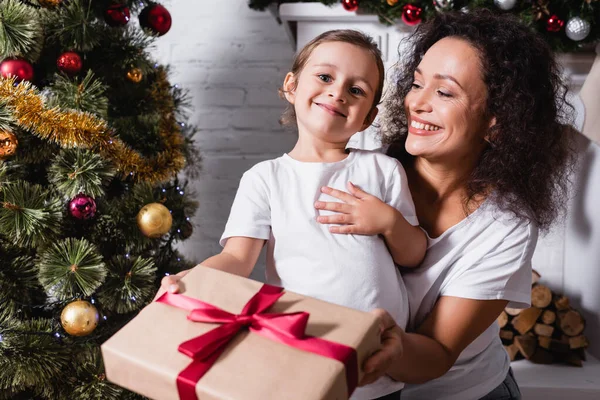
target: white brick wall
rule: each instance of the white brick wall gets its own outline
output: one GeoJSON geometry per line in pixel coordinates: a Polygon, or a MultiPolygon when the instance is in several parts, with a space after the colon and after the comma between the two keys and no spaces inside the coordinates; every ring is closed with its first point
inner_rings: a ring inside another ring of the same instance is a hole
{"type": "MultiPolygon", "coordinates": [[[[171,30],[157,41],[154,53],[159,62],[170,65],[172,69],[171,81],[189,90],[193,109],[189,122],[199,127],[196,142],[204,158],[202,175],[191,185],[201,205],[193,221],[195,228],[193,236],[180,246],[184,254],[198,262],[220,251],[218,240],[222,232],[242,173],[257,162],[278,156],[292,148],[297,135],[279,128],[278,119],[285,105],[278,97],[277,90],[290,66],[294,51],[285,31],[269,12],[257,12],[249,9],[246,0],[172,0],[163,2],[172,15],[173,23],[171,30]]],[[[262,259],[253,276],[261,278],[264,263],[262,259]]]]}

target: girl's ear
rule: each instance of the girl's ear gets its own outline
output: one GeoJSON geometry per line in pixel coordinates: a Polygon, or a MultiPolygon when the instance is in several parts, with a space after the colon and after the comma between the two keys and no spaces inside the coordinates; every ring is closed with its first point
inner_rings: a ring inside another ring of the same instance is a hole
{"type": "Polygon", "coordinates": [[[378,113],[378,108],[376,107],[374,107],[368,114],[362,126],[360,131],[363,131],[369,127],[373,122],[378,113]]]}
{"type": "Polygon", "coordinates": [[[297,83],[295,75],[291,72],[287,72],[283,85],[283,89],[284,95],[287,101],[291,104],[295,104],[295,91],[297,83]]]}

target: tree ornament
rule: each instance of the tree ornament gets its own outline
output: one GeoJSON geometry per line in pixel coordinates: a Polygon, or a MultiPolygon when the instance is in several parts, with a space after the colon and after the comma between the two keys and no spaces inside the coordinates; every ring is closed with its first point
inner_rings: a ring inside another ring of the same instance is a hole
{"type": "Polygon", "coordinates": [[[402,15],[402,19],[407,25],[411,26],[419,24],[422,20],[421,13],[422,15],[422,8],[412,4],[408,4],[403,7],[402,15]]]}
{"type": "Polygon", "coordinates": [[[63,310],[61,314],[61,324],[64,330],[69,334],[73,336],[85,336],[93,332],[97,326],[99,321],[99,314],[95,306],[88,302],[83,300],[77,300],[68,304],[63,310]]]}
{"type": "Polygon", "coordinates": [[[452,10],[454,7],[454,0],[434,0],[433,3],[435,8],[437,12],[444,12],[452,10]]]}
{"type": "Polygon", "coordinates": [[[494,4],[499,8],[505,11],[511,10],[516,5],[517,1],[518,0],[494,0],[494,4]]]}
{"type": "Polygon", "coordinates": [[[398,0],[387,0],[387,3],[388,5],[393,7],[394,6],[397,4],[398,0]]]}
{"type": "Polygon", "coordinates": [[[346,11],[353,12],[355,12],[359,7],[359,1],[357,0],[341,0],[341,3],[343,7],[346,11]]]}
{"type": "Polygon", "coordinates": [[[172,217],[169,209],[160,203],[151,203],[144,206],[137,215],[137,223],[140,230],[144,235],[150,238],[157,238],[169,232],[172,226],[172,217]]]}
{"type": "Polygon", "coordinates": [[[45,8],[54,8],[59,5],[62,1],[63,0],[38,0],[39,5],[45,8]]]}
{"type": "Polygon", "coordinates": [[[129,70],[126,75],[128,80],[135,83],[139,83],[143,78],[143,74],[141,69],[136,67],[134,67],[129,70]]]}
{"type": "Polygon", "coordinates": [[[80,72],[82,68],[82,60],[79,54],[75,52],[70,51],[62,54],[58,57],[57,62],[57,66],[59,70],[70,75],[74,75],[80,72]]]}
{"type": "Polygon", "coordinates": [[[13,58],[11,59],[7,59],[0,63],[0,73],[4,78],[15,77],[18,82],[23,80],[30,81],[34,78],[34,73],[33,66],[27,60],[18,58],[13,58]]]}
{"type": "Polygon", "coordinates": [[[151,4],[143,9],[139,16],[139,21],[142,28],[148,29],[159,36],[166,34],[169,30],[172,22],[171,15],[165,7],[159,4],[151,4]]]}
{"type": "Polygon", "coordinates": [[[565,32],[568,38],[574,41],[580,41],[586,38],[590,34],[591,30],[591,24],[587,21],[579,17],[575,17],[568,20],[565,28],[565,32]]]}
{"type": "Polygon", "coordinates": [[[118,27],[126,25],[130,19],[130,11],[128,7],[124,4],[112,4],[107,7],[104,13],[104,18],[106,23],[110,26],[114,27],[118,27]]]}
{"type": "Polygon", "coordinates": [[[545,17],[550,15],[550,10],[549,12],[548,6],[549,0],[538,0],[532,4],[532,12],[535,20],[538,21],[545,17]]]}
{"type": "Polygon", "coordinates": [[[93,218],[96,212],[96,204],[95,200],[91,197],[82,193],[80,193],[72,199],[69,204],[69,209],[70,213],[74,218],[82,220],[87,220],[93,218]]]}
{"type": "Polygon", "coordinates": [[[564,25],[564,20],[558,19],[560,18],[556,15],[551,15],[546,22],[546,28],[548,32],[559,32],[562,28],[564,25]]]}
{"type": "Polygon", "coordinates": [[[18,141],[16,137],[12,132],[6,131],[0,131],[0,159],[4,159],[11,156],[16,153],[18,145],[18,141]]]}

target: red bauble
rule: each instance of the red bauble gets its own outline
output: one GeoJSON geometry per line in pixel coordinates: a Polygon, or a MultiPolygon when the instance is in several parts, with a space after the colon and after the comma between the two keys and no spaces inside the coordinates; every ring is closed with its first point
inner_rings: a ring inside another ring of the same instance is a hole
{"type": "Polygon", "coordinates": [[[104,17],[106,22],[109,26],[115,27],[122,26],[126,25],[130,19],[130,10],[126,5],[122,4],[115,4],[108,6],[104,13],[104,17]]]}
{"type": "Polygon", "coordinates": [[[403,7],[402,15],[402,19],[406,24],[411,26],[419,24],[422,20],[422,8],[419,7],[412,4],[408,4],[403,7]]]}
{"type": "Polygon", "coordinates": [[[342,5],[344,9],[350,12],[353,12],[357,10],[359,6],[359,4],[358,0],[341,0],[342,5]]]}
{"type": "Polygon", "coordinates": [[[564,20],[558,19],[560,18],[556,15],[551,15],[546,22],[547,26],[546,27],[547,31],[552,32],[559,32],[562,28],[564,25],[564,20]]]}
{"type": "Polygon", "coordinates": [[[4,78],[15,77],[17,81],[25,80],[30,81],[34,78],[34,73],[33,66],[27,60],[14,58],[16,59],[7,59],[0,63],[0,73],[4,78]]]}
{"type": "Polygon", "coordinates": [[[95,216],[96,210],[96,205],[95,200],[91,197],[82,193],[80,193],[71,200],[69,204],[69,210],[72,216],[77,219],[86,220],[91,218],[95,216]]]}
{"type": "Polygon", "coordinates": [[[68,74],[74,75],[80,72],[82,68],[82,60],[80,56],[75,52],[68,51],[62,54],[58,57],[57,62],[57,66],[59,70],[68,74]]]}
{"type": "Polygon", "coordinates": [[[142,11],[139,15],[140,24],[143,28],[148,29],[159,36],[166,34],[170,29],[172,21],[170,14],[166,8],[159,4],[151,4],[142,10],[142,11]]]}

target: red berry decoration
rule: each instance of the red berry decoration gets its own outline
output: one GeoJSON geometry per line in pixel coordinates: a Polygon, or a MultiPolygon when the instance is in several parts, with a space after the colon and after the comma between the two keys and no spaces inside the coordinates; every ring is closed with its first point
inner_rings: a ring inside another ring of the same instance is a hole
{"type": "Polygon", "coordinates": [[[80,193],[71,200],[69,204],[69,211],[73,217],[82,220],[86,220],[91,218],[95,216],[96,210],[96,205],[95,200],[91,197],[82,193],[80,193]]]}
{"type": "Polygon", "coordinates": [[[170,14],[166,8],[159,4],[151,4],[142,10],[142,11],[139,15],[139,21],[142,28],[147,29],[160,36],[166,34],[170,29],[172,21],[170,14]]]}
{"type": "Polygon", "coordinates": [[[70,75],[74,75],[80,72],[82,68],[82,60],[80,56],[75,52],[69,51],[61,54],[57,60],[57,66],[59,70],[70,75]]]}
{"type": "Polygon", "coordinates": [[[343,7],[346,11],[353,12],[357,10],[359,6],[359,4],[358,0],[342,0],[341,2],[343,7]]]}
{"type": "Polygon", "coordinates": [[[108,6],[104,13],[104,17],[106,22],[109,26],[116,27],[123,26],[127,24],[130,19],[130,10],[126,5],[122,4],[115,4],[108,6]]]}
{"type": "Polygon", "coordinates": [[[546,28],[548,32],[559,32],[562,28],[564,25],[564,20],[559,19],[557,15],[553,15],[548,18],[548,19],[546,23],[547,24],[546,28]]]}
{"type": "Polygon", "coordinates": [[[7,78],[11,77],[15,77],[18,82],[23,80],[30,81],[34,78],[34,73],[33,66],[27,60],[14,58],[16,59],[7,59],[0,63],[0,73],[2,77],[7,78]]]}
{"type": "Polygon", "coordinates": [[[419,24],[422,20],[422,8],[419,7],[412,4],[408,4],[403,7],[402,15],[402,19],[407,25],[411,26],[419,24]]]}

